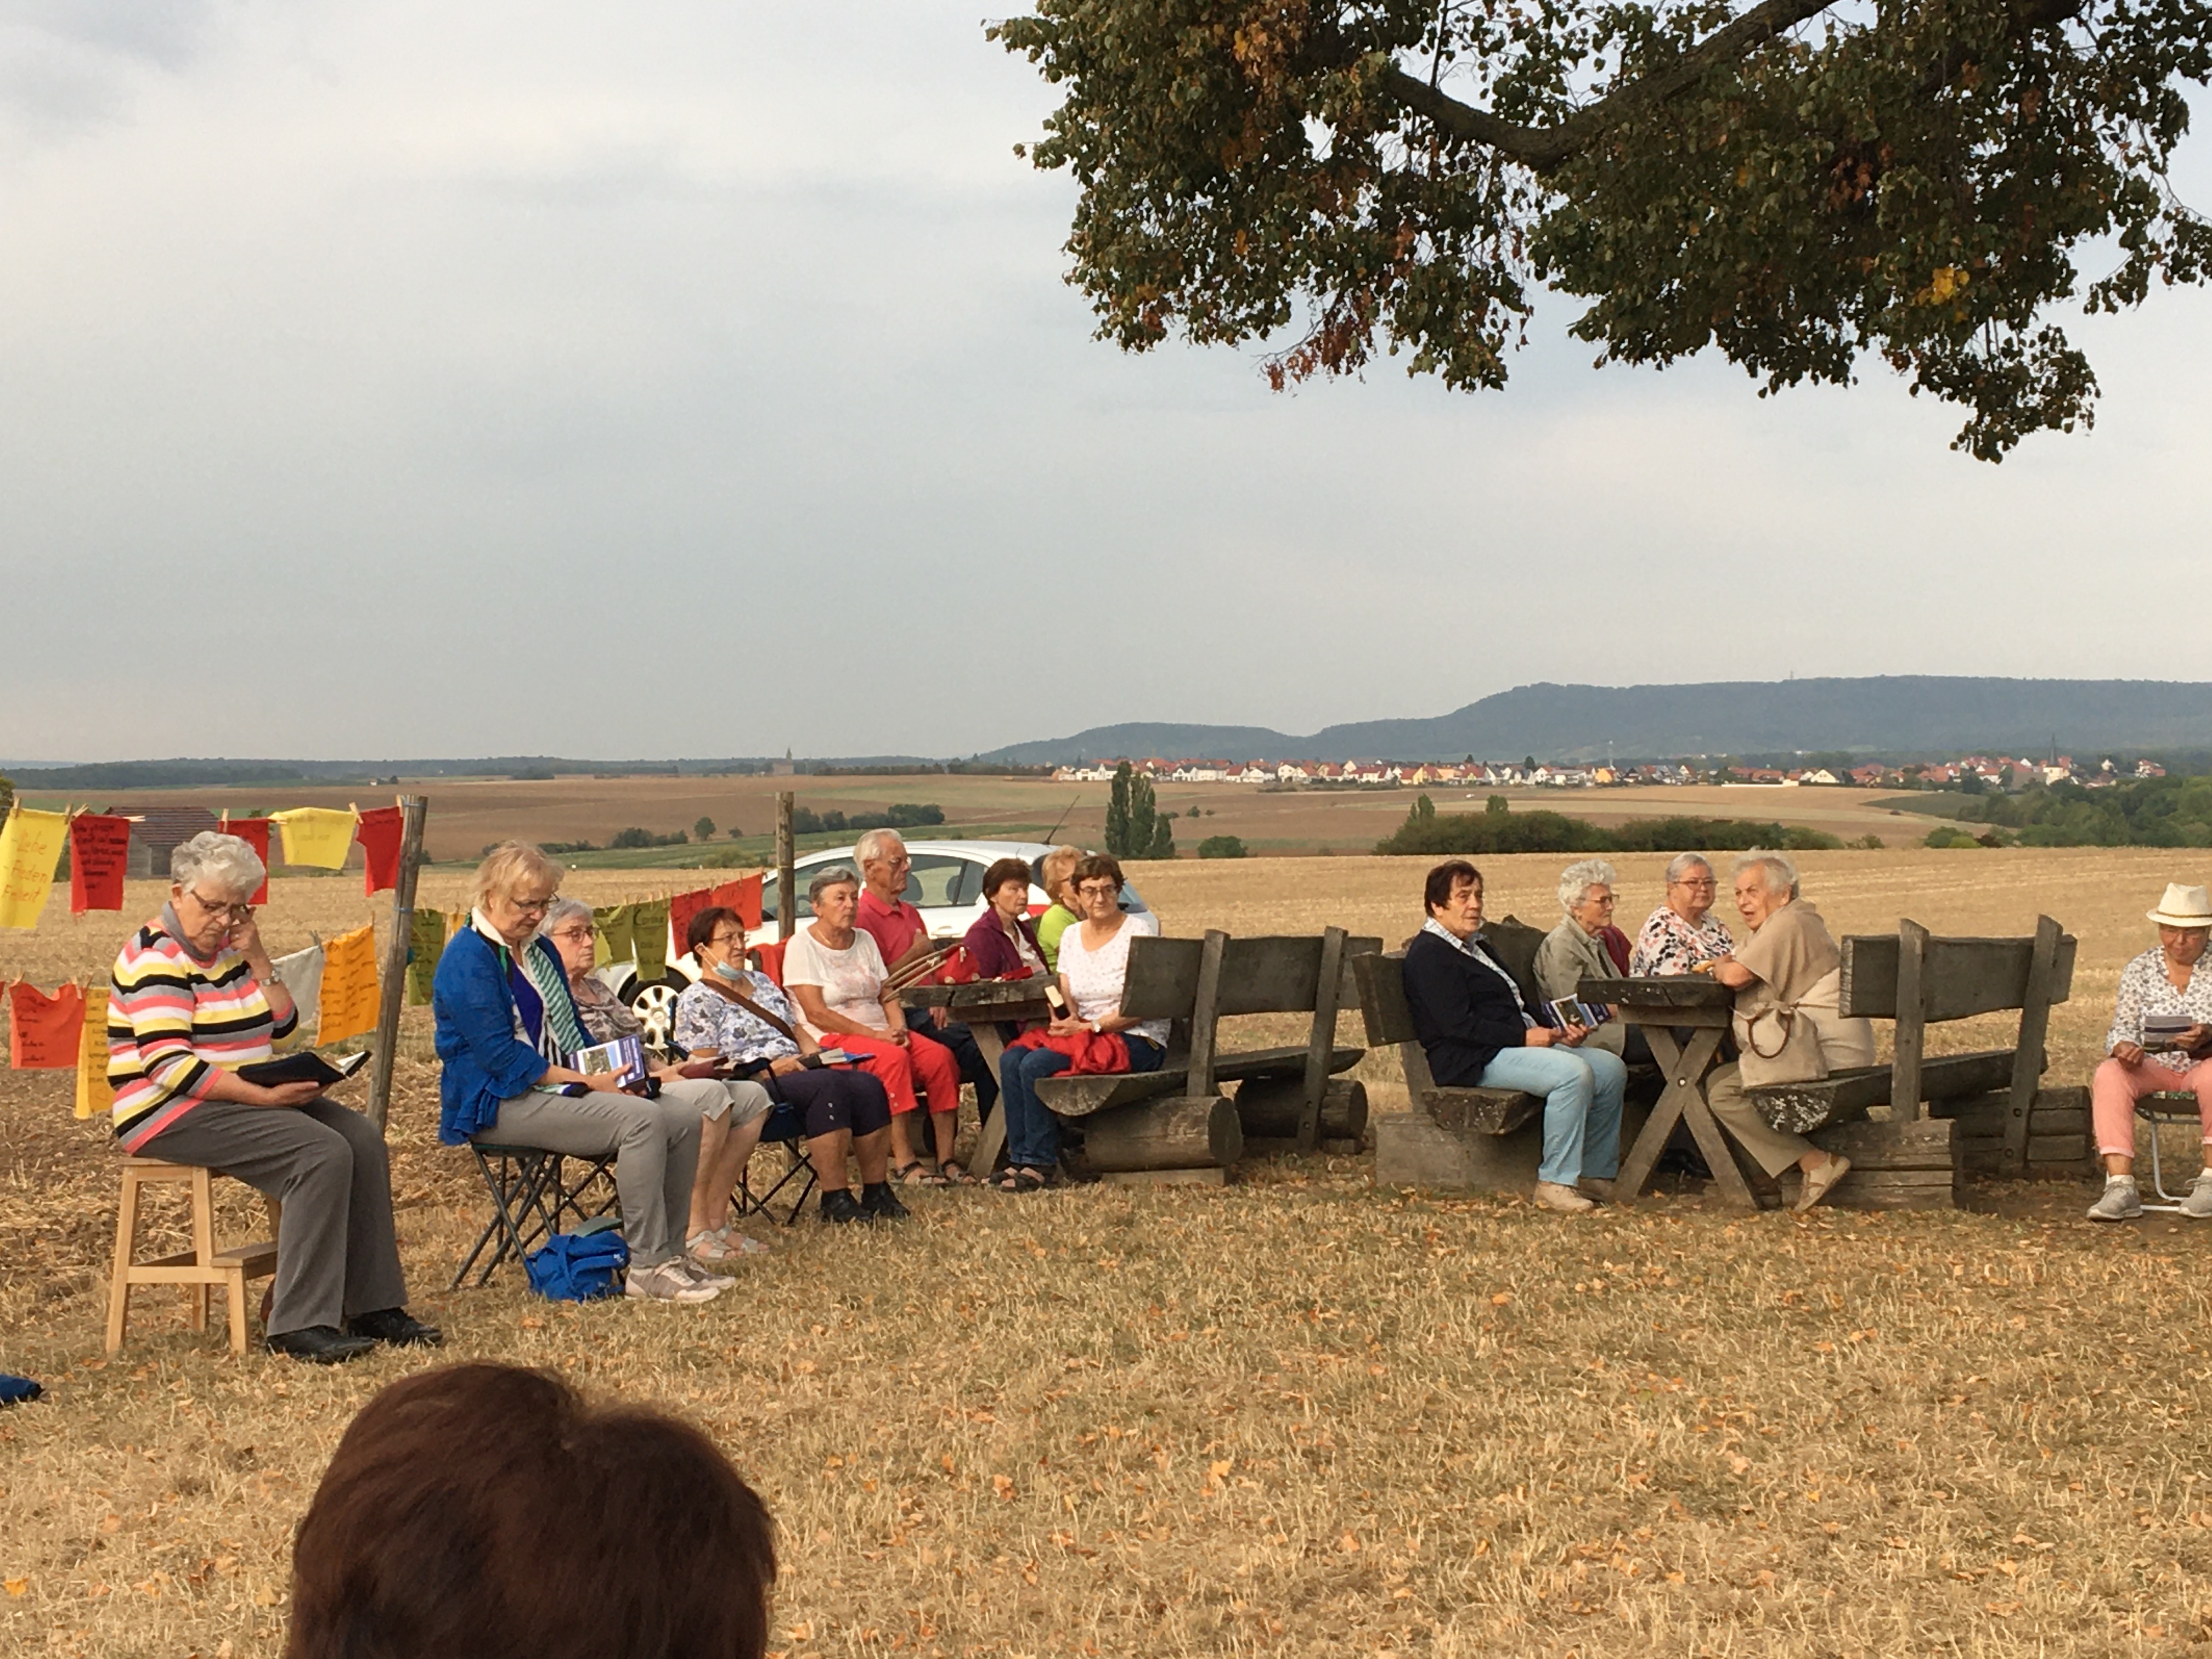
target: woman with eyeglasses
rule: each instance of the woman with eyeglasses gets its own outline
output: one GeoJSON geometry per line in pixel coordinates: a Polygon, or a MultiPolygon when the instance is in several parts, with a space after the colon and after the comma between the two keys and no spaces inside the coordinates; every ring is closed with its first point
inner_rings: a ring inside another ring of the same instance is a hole
{"type": "Polygon", "coordinates": [[[695,1103],[626,1093],[617,1073],[582,1073],[566,1061],[593,1043],[578,1018],[561,958],[538,931],[555,899],[564,869],[534,846],[510,842],[494,849],[476,872],[471,924],[446,945],[434,973],[433,991],[437,1053],[442,1063],[440,1139],[451,1146],[474,1140],[616,1160],[616,1182],[630,1261],[625,1288],[630,1297],[687,1303],[709,1301],[736,1281],[708,1272],[685,1256],[677,1229],[688,1214],[700,1151],[702,1117],[695,1103]]]}
{"type": "Polygon", "coordinates": [[[107,1023],[113,1127],[125,1153],[208,1168],[242,1181],[283,1205],[266,1342],[275,1352],[325,1364],[360,1357],[379,1344],[434,1346],[441,1334],[410,1316],[394,1232],[386,1148],[380,1131],[363,1115],[325,1098],[319,1085],[304,1082],[264,1086],[236,1075],[238,1066],[271,1057],[271,1044],[296,1029],[298,1012],[273,967],[249,900],[266,877],[262,860],[243,839],[209,830],[173,849],[171,901],[126,944],[112,970],[107,1023]]]}
{"type": "Polygon", "coordinates": [[[1137,935],[1158,933],[1158,921],[1148,913],[1127,913],[1119,907],[1123,872],[1112,857],[1096,854],[1078,861],[1069,880],[1082,917],[1060,935],[1057,955],[1057,986],[1067,1008],[1040,1033],[1030,1034],[1006,1050],[1000,1063],[1008,1169],[993,1185],[1002,1192],[1024,1194],[1048,1186],[1059,1157],[1060,1118],[1042,1103],[1035,1086],[1044,1079],[1076,1069],[1092,1073],[1157,1071],[1164,1062],[1169,1022],[1131,1019],[1120,1011],[1131,945],[1137,935]]]}
{"type": "MultiPolygon", "coordinates": [[[[1544,938],[1534,957],[1534,970],[1540,992],[1547,1001],[1580,998],[1579,988],[1584,977],[1613,978],[1624,972],[1630,955],[1626,939],[1613,925],[1615,870],[1606,860],[1587,859],[1571,865],[1561,873],[1557,893],[1565,917],[1544,938]]],[[[1603,1049],[1633,1065],[1648,1062],[1650,1053],[1640,1033],[1616,1021],[1592,1028],[1581,1046],[1585,1049],[1603,1049]]]]}
{"type": "MultiPolygon", "coordinates": [[[[702,1134],[697,1168],[690,1200],[684,1248],[695,1261],[708,1264],[768,1251],[769,1245],[734,1227],[731,1214],[732,1195],[747,1166],[773,1103],[765,1089],[750,1079],[687,1077],[678,1066],[659,1063],[650,1067],[663,1097],[690,1103],[701,1114],[702,1134]]],[[[594,1044],[645,1036],[642,1024],[623,1000],[592,974],[596,933],[592,908],[577,899],[556,898],[542,927],[562,961],[580,1020],[594,1044]]]]}
{"type": "Polygon", "coordinates": [[[1681,853],[1666,866],[1666,901],[1649,916],[1638,935],[1631,952],[1628,971],[1632,976],[1667,976],[1711,971],[1711,964],[1730,958],[1735,945],[1728,927],[1710,914],[1717,900],[1717,881],[1711,864],[1698,854],[1681,853]]]}

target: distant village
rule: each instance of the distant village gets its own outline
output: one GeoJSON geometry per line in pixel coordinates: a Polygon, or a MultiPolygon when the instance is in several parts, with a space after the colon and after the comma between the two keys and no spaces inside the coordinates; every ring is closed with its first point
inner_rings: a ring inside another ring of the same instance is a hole
{"type": "Polygon", "coordinates": [[[1874,761],[1838,772],[1824,766],[1790,769],[1729,765],[1703,757],[1669,762],[1577,766],[1481,762],[1407,763],[1385,761],[1330,762],[1123,757],[1056,769],[1054,781],[1109,781],[1122,765],[1157,783],[1236,783],[1267,787],[1512,786],[1564,788],[1711,784],[1744,787],[1848,786],[1882,788],[2018,788],[2071,782],[2090,790],[2166,775],[2164,766],[2146,757],[2128,762],[2111,757],[2080,763],[2068,755],[2044,759],[1974,754],[1952,760],[1899,766],[1874,761]]]}

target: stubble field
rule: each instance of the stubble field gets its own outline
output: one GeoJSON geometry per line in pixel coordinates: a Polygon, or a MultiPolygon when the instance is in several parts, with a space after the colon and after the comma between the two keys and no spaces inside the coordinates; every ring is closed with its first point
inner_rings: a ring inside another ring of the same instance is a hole
{"type": "MultiPolygon", "coordinates": [[[[2209,1370],[2203,1236],[2170,1220],[2102,1231],[2078,1218],[2086,1192],[1988,1188],[1978,1212],[1732,1216],[1680,1195],[1565,1221],[1516,1203],[1376,1193],[1365,1157],[1262,1161],[1222,1192],[1083,1188],[1018,1201],[977,1193],[920,1194],[915,1224],[888,1236],[823,1237],[810,1218],[708,1308],[533,1303],[510,1273],[481,1291],[442,1289],[480,1213],[468,1170],[434,1140],[435,1086],[422,1012],[410,1010],[392,1127],[401,1237],[418,1308],[449,1330],[443,1354],[547,1365],[592,1392],[659,1403],[708,1427],[777,1513],[784,1558],[775,1644],[784,1654],[2027,1654],[2179,1653],[2212,1637],[2212,1494],[2201,1407],[2209,1370]]],[[[226,1352],[152,1297],[118,1360],[99,1346],[115,1176],[105,1133],[70,1121],[65,1074],[0,1073],[0,1363],[46,1379],[52,1400],[0,1416],[0,1649],[28,1654],[270,1656],[281,1646],[290,1530],[349,1415],[385,1382],[432,1361],[388,1354],[331,1373],[226,1352]]],[[[2095,851],[1807,855],[1806,890],[1839,932],[1888,929],[1907,914],[1944,933],[2022,933],[2048,910],[2081,939],[2075,999],[2056,1018],[2052,1081],[2081,1081],[2099,1046],[2118,966],[2149,939],[2142,915],[2167,878],[2204,879],[2185,854],[2095,851]]],[[[1423,861],[1346,858],[1153,866],[1142,881],[1170,930],[1412,932],[1423,861]]],[[[39,981],[104,969],[123,928],[51,913],[37,933],[0,935],[0,975],[39,981]]],[[[358,924],[377,908],[351,880],[280,880],[267,919],[277,950],[358,924]]],[[[1492,909],[1549,924],[1558,859],[1487,860],[1492,909]]],[[[691,877],[638,873],[577,875],[568,890],[598,900],[692,885],[691,877]]],[[[1625,922],[1656,902],[1660,858],[1620,858],[1625,922]]],[[[457,902],[458,880],[434,872],[425,897],[457,902]]]]}

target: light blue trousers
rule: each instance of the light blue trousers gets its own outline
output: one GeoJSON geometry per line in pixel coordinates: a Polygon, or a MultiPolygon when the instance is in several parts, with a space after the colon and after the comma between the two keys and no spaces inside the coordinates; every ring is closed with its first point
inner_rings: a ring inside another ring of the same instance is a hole
{"type": "Polygon", "coordinates": [[[1515,1089],[1545,1098],[1542,1158],[1538,1180],[1571,1187],[1583,1176],[1609,1179],[1617,1173],[1620,1161],[1620,1138],[1626,1070],[1621,1059],[1602,1049],[1559,1047],[1502,1048],[1481,1075],[1483,1087],[1515,1089]]]}

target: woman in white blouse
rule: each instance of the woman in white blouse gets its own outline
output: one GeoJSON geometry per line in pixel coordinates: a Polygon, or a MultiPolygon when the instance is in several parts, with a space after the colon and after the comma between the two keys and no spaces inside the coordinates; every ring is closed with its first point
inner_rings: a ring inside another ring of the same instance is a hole
{"type": "Polygon", "coordinates": [[[1072,879],[1082,919],[1062,933],[1058,946],[1058,981],[1068,1010],[1050,1023],[1042,1036],[1049,1046],[1010,1046],[1001,1059],[1002,1108],[1006,1115],[1007,1171],[994,1185],[1008,1193],[1032,1192],[1045,1187],[1058,1160],[1060,1119],[1041,1102],[1034,1085],[1042,1079],[1077,1068],[1091,1073],[1157,1071],[1164,1059],[1168,1021],[1131,1019],[1120,1012],[1130,946],[1136,936],[1158,933],[1157,921],[1148,913],[1125,913],[1119,906],[1123,872],[1114,858],[1093,854],[1077,863],[1072,879]]]}
{"type": "MultiPolygon", "coordinates": [[[[2107,1175],[2105,1192],[2087,1212],[2092,1219],[2117,1220],[2139,1216],[2142,1209],[2133,1171],[2136,1103],[2147,1095],[2165,1091],[2196,1093],[2208,1156],[2212,1156],[2212,970],[2198,971],[2212,932],[2212,895],[2205,887],[2169,884],[2160,904],[2146,915],[2158,927],[2159,945],[2130,961],[2122,970],[2106,1059],[2097,1066],[2092,1083],[2094,1126],[2107,1175]]],[[[2200,1173],[2180,1209],[2191,1218],[2212,1218],[2212,1169],[2200,1173]]]]}
{"type": "Polygon", "coordinates": [[[809,885],[813,921],[789,940],[782,962],[785,988],[798,1005],[803,1023],[825,1049],[842,1049],[860,1058],[861,1068],[883,1082],[892,1111],[891,1180],[901,1184],[942,1186],[965,1176],[928,1172],[916,1152],[910,1125],[926,1098],[940,1170],[952,1160],[960,1084],[957,1059],[945,1045],[908,1027],[897,991],[886,988],[887,969],[872,936],[855,926],[860,878],[842,864],[823,870],[809,885]]]}

